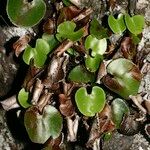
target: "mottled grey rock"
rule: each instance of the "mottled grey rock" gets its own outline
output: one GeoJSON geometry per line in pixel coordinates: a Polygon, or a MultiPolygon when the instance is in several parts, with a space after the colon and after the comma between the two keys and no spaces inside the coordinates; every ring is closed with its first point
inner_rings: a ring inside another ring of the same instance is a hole
{"type": "Polygon", "coordinates": [[[109,141],[104,142],[103,149],[104,150],[129,150],[133,142],[134,137],[132,136],[127,136],[120,134],[116,132],[114,133],[113,134],[112,139],[109,141]]]}
{"type": "Polygon", "coordinates": [[[7,124],[6,113],[4,110],[0,109],[0,150],[19,150],[23,149],[23,144],[16,141],[13,137],[9,129],[7,124]]]}

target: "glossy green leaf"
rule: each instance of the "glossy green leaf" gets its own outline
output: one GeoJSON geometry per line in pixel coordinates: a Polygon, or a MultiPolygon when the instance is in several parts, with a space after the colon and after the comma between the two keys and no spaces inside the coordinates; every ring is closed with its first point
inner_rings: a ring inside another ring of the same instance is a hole
{"type": "Polygon", "coordinates": [[[109,27],[110,27],[113,32],[117,34],[121,34],[126,30],[126,26],[124,20],[124,15],[123,14],[119,14],[117,19],[115,19],[113,15],[109,15],[108,20],[109,27]]]}
{"type": "Polygon", "coordinates": [[[144,17],[140,15],[136,15],[132,17],[129,16],[129,14],[126,14],[125,17],[125,22],[127,27],[130,32],[136,35],[140,34],[142,31],[144,27],[144,17]]]}
{"type": "Polygon", "coordinates": [[[107,33],[107,29],[102,26],[98,21],[98,20],[94,18],[91,22],[90,25],[90,34],[98,39],[108,38],[106,37],[108,37],[107,33]]]}
{"type": "Polygon", "coordinates": [[[37,67],[42,67],[44,64],[47,58],[47,54],[37,53],[39,52],[35,51],[34,60],[34,65],[37,67]]]}
{"type": "Polygon", "coordinates": [[[31,59],[34,59],[34,65],[37,67],[42,67],[44,64],[47,58],[47,55],[50,51],[50,47],[48,43],[47,44],[46,40],[42,39],[37,39],[35,48],[33,48],[30,46],[28,46],[25,50],[23,54],[23,59],[25,63],[29,65],[31,59]]]}
{"type": "Polygon", "coordinates": [[[12,23],[18,26],[30,27],[35,25],[40,22],[40,20],[44,17],[46,10],[46,6],[44,1],[42,0],[33,0],[30,2],[27,1],[29,0],[7,0],[7,14],[9,18],[12,23]]]}
{"type": "Polygon", "coordinates": [[[97,113],[102,111],[105,105],[106,100],[105,97],[105,93],[102,88],[98,87],[99,86],[95,86],[92,88],[92,92],[89,94],[88,95],[86,88],[84,87],[80,87],[82,88],[78,89],[75,95],[75,99],[77,106],[79,110],[83,115],[92,117],[93,116],[97,113]]]}
{"type": "Polygon", "coordinates": [[[86,68],[82,66],[78,65],[80,66],[75,66],[77,67],[73,68],[69,74],[68,79],[71,81],[79,83],[83,83],[94,82],[95,78],[95,75],[86,70],[86,68]]]}
{"type": "Polygon", "coordinates": [[[68,6],[72,5],[70,2],[70,0],[62,0],[64,4],[64,5],[68,6]]]}
{"type": "Polygon", "coordinates": [[[133,34],[131,34],[131,36],[133,43],[137,45],[138,44],[140,43],[142,36],[137,36],[133,34]]]}
{"type": "Polygon", "coordinates": [[[34,53],[36,53],[36,52],[35,48],[33,48],[30,46],[28,46],[25,50],[23,54],[23,59],[25,63],[29,65],[30,64],[30,60],[34,57],[34,53]]]}
{"type": "Polygon", "coordinates": [[[108,141],[112,139],[112,132],[107,132],[109,133],[105,133],[104,136],[104,141],[108,141]]]}
{"type": "Polygon", "coordinates": [[[83,35],[83,29],[77,30],[79,31],[74,31],[76,27],[76,24],[74,22],[70,21],[66,21],[62,23],[58,26],[57,31],[58,32],[56,36],[58,39],[58,40],[62,41],[59,39],[63,38],[61,39],[69,39],[73,41],[76,41],[80,39],[83,35]]]}
{"type": "Polygon", "coordinates": [[[28,102],[29,92],[26,92],[24,88],[22,88],[19,92],[18,97],[18,101],[21,106],[25,108],[27,108],[31,106],[32,105],[28,102]]]}
{"type": "Polygon", "coordinates": [[[88,71],[89,70],[90,72],[94,72],[98,70],[97,69],[99,68],[100,63],[102,60],[102,56],[97,54],[97,55],[94,56],[96,57],[92,57],[88,55],[86,59],[85,57],[85,65],[88,71]]]}
{"type": "Polygon", "coordinates": [[[43,38],[49,45],[49,51],[52,51],[59,43],[55,36],[53,35],[45,34],[45,32],[42,36],[42,40],[43,38]]]}
{"type": "Polygon", "coordinates": [[[36,46],[35,47],[38,54],[48,54],[50,50],[49,47],[49,45],[45,40],[41,39],[37,39],[36,42],[36,46]]]}
{"type": "Polygon", "coordinates": [[[74,48],[70,48],[67,50],[67,54],[68,53],[71,55],[78,56],[80,54],[73,49],[74,48]]]}
{"type": "Polygon", "coordinates": [[[110,73],[104,77],[104,83],[108,88],[121,96],[126,99],[129,99],[130,94],[131,95],[135,95],[139,92],[138,91],[140,85],[141,79],[141,75],[140,71],[134,63],[129,60],[123,58],[119,58],[119,59],[114,60],[108,64],[107,68],[107,72],[110,73]]]}
{"type": "Polygon", "coordinates": [[[38,108],[34,106],[30,108],[25,112],[24,121],[25,127],[30,138],[32,142],[37,143],[39,143],[44,144],[50,137],[55,138],[56,138],[60,135],[62,128],[62,121],[63,121],[61,116],[59,112],[55,107],[48,105],[44,107],[42,114],[39,114],[38,108]]]}
{"type": "Polygon", "coordinates": [[[104,38],[100,40],[99,40],[91,35],[90,35],[86,38],[85,43],[85,47],[87,50],[92,49],[91,55],[94,57],[96,54],[103,55],[105,52],[107,48],[107,40],[104,38]]]}
{"type": "Polygon", "coordinates": [[[113,120],[113,121],[115,124],[117,129],[119,129],[121,123],[123,119],[123,116],[126,114],[130,113],[129,107],[128,106],[124,100],[117,98],[111,103],[112,112],[113,120]]]}

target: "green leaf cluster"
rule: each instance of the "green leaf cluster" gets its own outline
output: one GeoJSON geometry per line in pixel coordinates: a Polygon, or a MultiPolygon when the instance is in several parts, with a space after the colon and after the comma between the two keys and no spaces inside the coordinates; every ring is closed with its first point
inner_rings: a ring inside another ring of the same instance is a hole
{"type": "Polygon", "coordinates": [[[95,37],[91,35],[90,35],[86,38],[85,43],[85,47],[88,53],[87,57],[85,57],[85,65],[88,70],[92,72],[98,71],[97,70],[99,67],[99,65],[103,58],[102,56],[105,52],[107,48],[107,42],[106,38],[100,39],[100,40],[95,37]],[[91,53],[90,55],[90,51],[91,49],[91,53]]]}
{"type": "Polygon", "coordinates": [[[114,33],[119,34],[121,35],[126,29],[127,28],[132,34],[137,35],[141,33],[143,29],[144,25],[144,17],[140,15],[136,15],[131,17],[130,16],[129,14],[122,15],[124,14],[119,14],[117,19],[115,19],[113,15],[109,15],[108,20],[108,22],[109,26],[114,33]]]}
{"type": "Polygon", "coordinates": [[[35,48],[32,48],[29,44],[28,46],[25,50],[23,54],[23,59],[25,63],[29,65],[30,64],[30,60],[33,59],[34,61],[34,65],[37,67],[42,67],[44,65],[47,58],[47,54],[49,54],[58,43],[54,36],[55,35],[43,35],[43,37],[39,39],[36,40],[36,43],[35,48]]]}
{"type": "Polygon", "coordinates": [[[108,36],[108,32],[107,34],[108,30],[101,25],[98,21],[98,20],[94,18],[94,20],[93,18],[90,24],[90,34],[100,40],[101,39],[109,37],[108,36]]]}

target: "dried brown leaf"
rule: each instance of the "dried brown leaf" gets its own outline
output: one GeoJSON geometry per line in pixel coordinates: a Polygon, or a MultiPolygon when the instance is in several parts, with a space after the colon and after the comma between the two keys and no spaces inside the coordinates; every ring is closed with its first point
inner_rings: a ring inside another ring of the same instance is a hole
{"type": "Polygon", "coordinates": [[[123,117],[123,121],[121,123],[120,127],[119,132],[125,135],[129,135],[127,136],[131,135],[129,136],[137,134],[139,132],[140,122],[138,121],[136,121],[136,116],[134,115],[127,115],[127,114],[123,117]]]}
{"type": "Polygon", "coordinates": [[[13,49],[15,50],[15,54],[17,58],[23,50],[24,51],[31,39],[30,35],[25,35],[21,37],[13,44],[13,49]]]}
{"type": "Polygon", "coordinates": [[[14,109],[20,107],[17,101],[16,95],[12,96],[0,102],[4,110],[8,111],[12,109],[14,109]]]}
{"type": "Polygon", "coordinates": [[[75,109],[71,101],[70,97],[67,97],[67,96],[63,94],[59,94],[59,100],[60,104],[59,109],[62,114],[67,117],[72,116],[73,116],[74,112],[75,114],[75,109]]]}
{"type": "Polygon", "coordinates": [[[112,120],[112,116],[111,107],[107,104],[106,104],[102,112],[98,114],[98,121],[99,131],[101,134],[104,133],[111,132],[115,129],[115,125],[112,120]]]}
{"type": "Polygon", "coordinates": [[[107,75],[102,78],[104,79],[102,79],[104,84],[108,87],[112,87],[110,88],[117,90],[121,90],[123,88],[114,77],[113,79],[112,76],[108,74],[107,75]]]}
{"type": "Polygon", "coordinates": [[[65,7],[60,10],[60,14],[57,21],[57,24],[59,24],[67,20],[70,21],[71,20],[78,15],[81,11],[81,10],[74,6],[68,6],[70,7],[65,7]]]}
{"type": "Polygon", "coordinates": [[[150,138],[150,124],[147,124],[145,127],[145,131],[148,137],[150,138]]]}
{"type": "Polygon", "coordinates": [[[48,63],[47,69],[45,73],[46,73],[46,76],[44,78],[42,83],[48,88],[51,88],[51,90],[56,90],[57,87],[59,82],[60,82],[65,78],[65,74],[66,66],[68,62],[68,58],[67,56],[63,56],[59,57],[55,55],[53,55],[49,64],[48,63]]]}
{"type": "Polygon", "coordinates": [[[35,67],[33,63],[33,60],[32,62],[31,60],[30,65],[28,69],[27,73],[24,80],[23,86],[27,91],[31,91],[33,86],[36,81],[36,78],[39,78],[43,72],[45,70],[42,68],[40,69],[35,67]]]}
{"type": "Polygon", "coordinates": [[[105,65],[104,60],[100,65],[97,76],[97,81],[95,82],[100,84],[101,83],[101,79],[106,75],[107,75],[106,64],[105,65]]]}
{"type": "Polygon", "coordinates": [[[44,33],[50,34],[54,34],[56,30],[56,23],[55,19],[51,18],[53,19],[47,19],[43,26],[43,29],[44,33]]]}
{"type": "Polygon", "coordinates": [[[109,7],[113,10],[116,4],[116,0],[109,0],[108,3],[109,3],[109,7]]]}
{"type": "Polygon", "coordinates": [[[88,146],[86,147],[91,147],[95,141],[96,139],[100,138],[100,136],[104,133],[111,132],[115,129],[115,125],[112,120],[112,116],[111,107],[107,104],[106,104],[102,112],[97,114],[97,115],[93,123],[90,133],[89,139],[86,145],[88,146]]]}
{"type": "Polygon", "coordinates": [[[48,149],[57,150],[61,150],[60,146],[61,146],[63,139],[63,135],[61,134],[58,138],[54,139],[50,138],[44,145],[46,146],[43,146],[47,149],[50,148],[48,149]]]}
{"type": "Polygon", "coordinates": [[[128,59],[133,60],[136,54],[136,45],[135,45],[130,37],[126,37],[122,40],[121,45],[121,51],[124,57],[124,58],[128,59]]]}

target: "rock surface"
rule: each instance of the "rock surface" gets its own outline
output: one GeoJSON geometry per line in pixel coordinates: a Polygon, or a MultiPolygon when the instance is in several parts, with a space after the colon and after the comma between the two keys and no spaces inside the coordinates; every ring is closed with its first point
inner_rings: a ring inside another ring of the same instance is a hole
{"type": "Polygon", "coordinates": [[[19,141],[14,140],[14,138],[11,133],[8,127],[6,115],[6,113],[1,107],[0,112],[0,149],[3,150],[19,150],[23,149],[23,144],[18,142],[19,141]]]}

